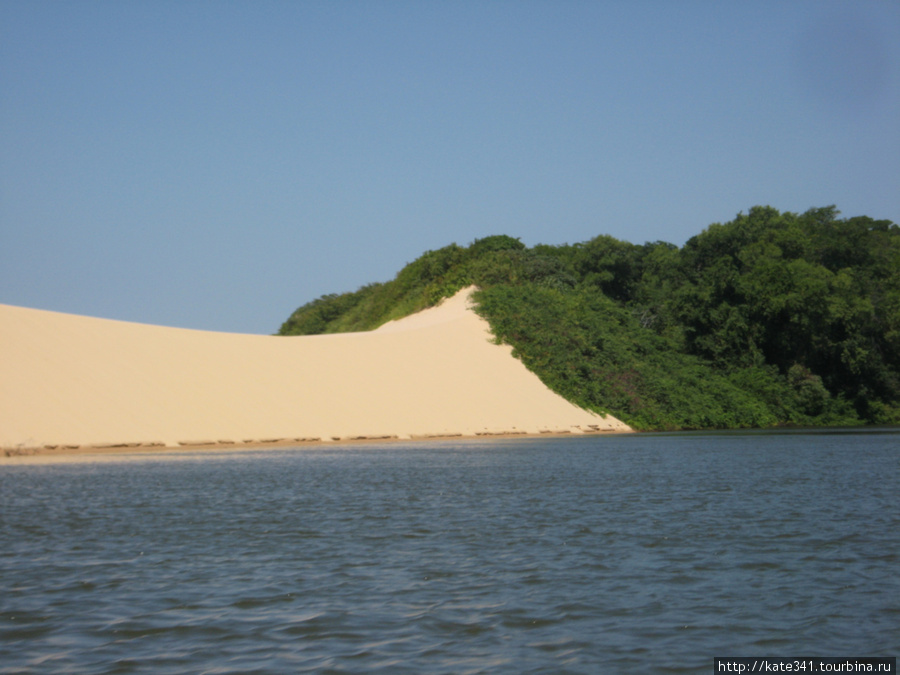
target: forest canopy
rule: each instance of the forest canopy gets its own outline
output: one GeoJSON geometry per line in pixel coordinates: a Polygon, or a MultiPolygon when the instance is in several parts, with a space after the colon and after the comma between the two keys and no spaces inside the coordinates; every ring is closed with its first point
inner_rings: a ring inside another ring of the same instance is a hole
{"type": "Polygon", "coordinates": [[[890,221],[859,217],[842,219],[833,205],[796,214],[759,206],[725,224],[714,223],[680,247],[660,241],[637,245],[602,234],[584,243],[527,247],[520,240],[503,234],[479,239],[464,248],[455,244],[427,253],[405,266],[392,281],[367,285],[352,293],[326,295],[298,308],[280,328],[281,336],[366,330],[433,305],[467,285],[477,284],[477,312],[487,319],[498,342],[511,344],[515,355],[549,387],[581,407],[616,416],[638,429],[657,430],[900,423],[900,228],[890,221]]]}

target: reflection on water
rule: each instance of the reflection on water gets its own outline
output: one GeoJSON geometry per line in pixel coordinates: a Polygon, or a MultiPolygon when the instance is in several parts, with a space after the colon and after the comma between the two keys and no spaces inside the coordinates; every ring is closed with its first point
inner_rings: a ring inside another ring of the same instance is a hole
{"type": "Polygon", "coordinates": [[[372,445],[342,448],[135,456],[128,461],[0,466],[0,673],[148,672],[494,673],[709,672],[714,655],[896,655],[900,648],[900,504],[895,491],[900,433],[893,432],[684,434],[372,445]]]}

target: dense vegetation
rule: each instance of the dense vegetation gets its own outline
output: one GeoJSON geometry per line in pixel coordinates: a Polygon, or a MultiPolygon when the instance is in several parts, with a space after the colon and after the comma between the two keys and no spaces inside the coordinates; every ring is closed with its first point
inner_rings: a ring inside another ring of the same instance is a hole
{"type": "Polygon", "coordinates": [[[470,284],[478,285],[479,312],[489,321],[497,340],[513,345],[515,354],[553,390],[588,409],[611,413],[639,429],[679,429],[900,423],[900,228],[891,222],[863,217],[840,219],[834,207],[813,209],[803,214],[781,213],[771,207],[756,207],[728,223],[711,225],[680,248],[662,241],[637,245],[602,235],[582,244],[527,247],[515,238],[494,235],[461,248],[455,244],[427,253],[402,269],[393,281],[366,286],[353,293],[324,296],[298,309],[279,330],[284,335],[366,330],[431,305],[470,284]]]}

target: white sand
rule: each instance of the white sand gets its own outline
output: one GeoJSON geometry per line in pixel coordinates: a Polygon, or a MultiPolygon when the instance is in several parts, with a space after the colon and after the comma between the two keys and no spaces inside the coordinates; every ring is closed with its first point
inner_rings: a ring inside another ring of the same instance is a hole
{"type": "Polygon", "coordinates": [[[255,443],[301,439],[326,441],[384,437],[407,438],[504,433],[554,433],[631,430],[618,420],[584,411],[550,391],[512,355],[510,347],[491,344],[488,324],[471,310],[468,288],[440,305],[370,332],[321,336],[283,337],[218,333],[137,324],[0,305],[0,449],[0,457],[25,448],[90,447],[133,444],[190,445],[212,443],[255,443]]]}

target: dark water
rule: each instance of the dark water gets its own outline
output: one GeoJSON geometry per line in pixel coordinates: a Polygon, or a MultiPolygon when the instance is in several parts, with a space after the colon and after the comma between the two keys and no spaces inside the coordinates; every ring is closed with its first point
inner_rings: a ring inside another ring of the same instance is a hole
{"type": "Polygon", "coordinates": [[[0,467],[0,673],[564,673],[711,672],[713,656],[887,656],[900,654],[900,433],[871,431],[858,433],[730,433],[378,445],[306,450],[148,456],[127,461],[0,467]]]}

